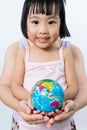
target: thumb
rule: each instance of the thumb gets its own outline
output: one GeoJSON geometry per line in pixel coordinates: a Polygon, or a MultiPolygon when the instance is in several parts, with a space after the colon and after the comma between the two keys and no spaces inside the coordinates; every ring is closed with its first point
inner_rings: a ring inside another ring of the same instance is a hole
{"type": "Polygon", "coordinates": [[[23,100],[19,102],[18,108],[18,112],[22,112],[21,111],[25,113],[28,113],[26,112],[30,110],[30,109],[28,105],[28,102],[25,100],[23,100]]]}
{"type": "Polygon", "coordinates": [[[64,110],[65,112],[69,112],[74,109],[75,103],[74,105],[74,101],[70,100],[66,100],[68,101],[65,101],[64,110]]]}

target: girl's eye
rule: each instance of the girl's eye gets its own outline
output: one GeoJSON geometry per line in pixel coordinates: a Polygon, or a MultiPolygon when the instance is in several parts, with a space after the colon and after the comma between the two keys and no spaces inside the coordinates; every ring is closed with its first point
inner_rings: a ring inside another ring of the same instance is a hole
{"type": "Polygon", "coordinates": [[[57,22],[53,21],[49,21],[49,24],[55,24],[57,22]]]}
{"type": "Polygon", "coordinates": [[[36,24],[40,23],[39,22],[35,20],[36,21],[32,21],[32,23],[36,24]]]}

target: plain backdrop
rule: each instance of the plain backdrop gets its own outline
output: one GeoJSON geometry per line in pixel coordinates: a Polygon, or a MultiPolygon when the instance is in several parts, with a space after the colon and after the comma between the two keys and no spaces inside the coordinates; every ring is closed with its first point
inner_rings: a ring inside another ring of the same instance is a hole
{"type": "MultiPolygon", "coordinates": [[[[8,46],[12,43],[16,41],[21,38],[22,38],[22,34],[20,29],[20,25],[21,13],[24,0],[0,0],[0,73],[1,73],[3,65],[5,53],[8,46]]],[[[66,19],[68,27],[70,31],[72,37],[70,39],[72,43],[77,45],[81,50],[84,56],[85,64],[85,69],[87,74],[87,18],[86,14],[87,10],[87,1],[85,0],[65,0],[67,1],[66,8],[66,19]]],[[[11,125],[11,121],[12,109],[8,108],[7,106],[0,102],[0,130],[10,130],[11,125]]],[[[77,130],[87,130],[87,107],[86,107],[82,109],[75,114],[75,118],[74,116],[77,126],[77,130]]]]}

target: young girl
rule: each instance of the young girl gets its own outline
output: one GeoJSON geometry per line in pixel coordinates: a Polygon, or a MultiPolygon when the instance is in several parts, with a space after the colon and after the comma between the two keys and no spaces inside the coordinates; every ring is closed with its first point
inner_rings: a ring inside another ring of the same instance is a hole
{"type": "MultiPolygon", "coordinates": [[[[23,100],[28,100],[30,97],[29,91],[31,91],[32,87],[38,80],[45,79],[51,79],[55,80],[60,83],[64,90],[65,94],[65,100],[72,99],[76,97],[78,90],[78,85],[76,73],[73,60],[73,56],[71,50],[70,50],[68,42],[66,42],[61,39],[70,35],[66,25],[65,19],[64,0],[42,0],[44,1],[38,0],[25,0],[22,16],[21,27],[22,27],[22,31],[24,35],[28,40],[28,45],[25,50],[25,48],[23,48],[19,49],[18,55],[17,57],[15,69],[12,82],[12,91],[15,97],[20,100],[25,99],[23,100]]],[[[17,118],[15,118],[15,114],[13,118],[17,119],[19,123],[19,130],[32,130],[36,129],[47,130],[47,128],[44,123],[36,124],[32,125],[25,122],[17,115],[16,114],[17,118]]],[[[50,129],[55,130],[59,129],[64,130],[71,130],[72,128],[72,120],[71,118],[67,120],[56,124],[50,129]]]]}

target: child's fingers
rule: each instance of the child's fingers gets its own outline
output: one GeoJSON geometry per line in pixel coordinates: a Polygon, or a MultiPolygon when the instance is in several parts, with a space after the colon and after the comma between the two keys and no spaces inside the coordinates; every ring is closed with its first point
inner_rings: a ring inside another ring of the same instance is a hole
{"type": "Polygon", "coordinates": [[[39,110],[33,110],[33,114],[38,114],[42,112],[39,110]]]}
{"type": "Polygon", "coordinates": [[[49,113],[48,114],[49,117],[53,117],[57,114],[55,112],[51,112],[49,113]]]}
{"type": "Polygon", "coordinates": [[[49,121],[49,117],[48,116],[44,116],[44,121],[49,121]]]}
{"type": "Polygon", "coordinates": [[[20,112],[20,116],[27,122],[28,122],[32,124],[36,124],[36,123],[41,121],[42,122],[43,121],[44,123],[44,119],[42,115],[40,114],[31,114],[29,115],[23,112],[20,112]]]}
{"type": "Polygon", "coordinates": [[[55,110],[57,116],[58,115],[63,112],[61,111],[63,110],[57,110],[59,109],[55,110]]]}
{"type": "Polygon", "coordinates": [[[55,122],[54,118],[51,118],[47,123],[47,125],[46,123],[47,128],[51,128],[54,124],[55,122]]]}

